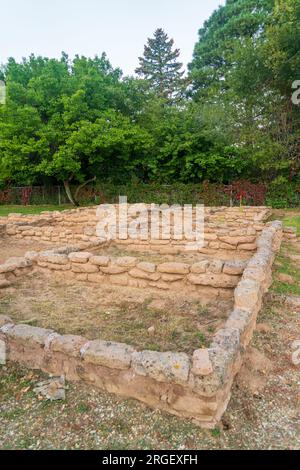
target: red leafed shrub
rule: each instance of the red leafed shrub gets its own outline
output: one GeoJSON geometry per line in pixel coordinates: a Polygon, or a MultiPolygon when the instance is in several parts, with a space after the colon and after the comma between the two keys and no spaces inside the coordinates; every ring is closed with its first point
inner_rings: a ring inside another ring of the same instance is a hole
{"type": "Polygon", "coordinates": [[[23,190],[22,191],[21,196],[22,205],[26,205],[25,206],[29,204],[30,200],[33,190],[33,188],[31,187],[25,187],[21,189],[23,190]]]}
{"type": "Polygon", "coordinates": [[[229,197],[230,197],[234,204],[246,205],[261,206],[265,204],[267,190],[265,185],[261,183],[255,184],[245,180],[240,180],[232,183],[232,184],[225,187],[224,190],[229,197]]]}

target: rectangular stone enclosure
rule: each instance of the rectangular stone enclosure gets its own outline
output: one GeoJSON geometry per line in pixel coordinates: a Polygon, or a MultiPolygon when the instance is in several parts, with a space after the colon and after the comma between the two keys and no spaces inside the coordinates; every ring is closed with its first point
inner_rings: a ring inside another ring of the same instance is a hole
{"type": "MultiPolygon", "coordinates": [[[[168,238],[151,239],[149,227],[137,237],[120,237],[117,229],[114,241],[100,238],[96,228],[100,218],[95,207],[55,212],[45,212],[38,216],[14,214],[0,218],[0,239],[4,260],[0,266],[0,289],[8,289],[24,276],[37,272],[46,277],[50,276],[75,283],[89,283],[100,291],[104,285],[149,291],[154,298],[167,293],[196,298],[228,299],[232,301],[232,308],[221,329],[215,332],[209,347],[196,349],[193,353],[148,350],[121,343],[99,339],[94,340],[70,334],[60,335],[53,330],[16,323],[6,315],[0,316],[0,341],[5,344],[6,358],[33,369],[40,369],[48,373],[65,376],[68,380],[82,380],[102,389],[126,397],[132,397],[150,406],[193,421],[200,426],[212,428],[220,421],[229,401],[233,381],[242,364],[244,352],[251,339],[264,296],[272,281],[272,266],[283,236],[282,223],[277,221],[267,222],[271,212],[265,207],[204,208],[204,245],[191,251],[185,248],[186,240],[179,240],[174,231],[174,218],[170,218],[170,233],[168,238]],[[6,246],[15,244],[22,244],[21,256],[5,257],[6,246]]],[[[132,211],[126,223],[138,225],[138,216],[132,211]]]]}

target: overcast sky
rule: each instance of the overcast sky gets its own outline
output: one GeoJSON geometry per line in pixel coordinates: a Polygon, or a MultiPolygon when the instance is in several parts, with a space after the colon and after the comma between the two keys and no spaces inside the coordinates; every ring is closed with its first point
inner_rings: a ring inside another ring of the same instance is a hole
{"type": "Polygon", "coordinates": [[[0,63],[5,63],[8,57],[12,56],[19,60],[31,53],[51,57],[59,57],[62,50],[66,52],[72,57],[76,54],[88,56],[100,55],[104,50],[114,66],[122,69],[125,74],[133,74],[138,64],[138,56],[142,55],[144,45],[148,37],[153,35],[155,28],[162,27],[175,41],[175,45],[181,49],[181,60],[186,67],[191,58],[198,30],[215,9],[226,0],[0,0],[0,63]]]}

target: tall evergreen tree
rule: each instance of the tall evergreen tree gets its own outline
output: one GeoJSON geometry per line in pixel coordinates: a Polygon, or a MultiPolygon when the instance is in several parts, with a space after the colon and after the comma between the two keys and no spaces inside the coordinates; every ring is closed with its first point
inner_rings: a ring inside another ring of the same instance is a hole
{"type": "Polygon", "coordinates": [[[140,66],[136,69],[136,73],[142,78],[148,81],[150,89],[158,94],[159,97],[171,101],[175,101],[182,94],[183,86],[183,79],[184,71],[181,70],[183,65],[178,60],[180,53],[180,49],[174,49],[174,40],[168,38],[168,36],[161,27],[155,31],[153,38],[148,38],[147,44],[145,45],[143,57],[139,57],[140,66]]]}

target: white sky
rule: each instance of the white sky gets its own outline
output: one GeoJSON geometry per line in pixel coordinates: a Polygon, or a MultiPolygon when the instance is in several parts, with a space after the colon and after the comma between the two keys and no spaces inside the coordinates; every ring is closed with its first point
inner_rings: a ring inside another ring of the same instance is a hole
{"type": "Polygon", "coordinates": [[[0,0],[0,63],[5,63],[8,57],[12,56],[19,60],[31,53],[51,57],[59,57],[62,50],[67,52],[72,58],[76,53],[92,57],[105,51],[114,67],[120,67],[125,74],[133,74],[138,64],[138,56],[142,55],[144,45],[148,37],[153,35],[155,28],[162,27],[175,41],[175,45],[181,49],[181,61],[186,65],[191,59],[198,32],[203,23],[220,4],[224,4],[226,0],[72,0],[0,0]]]}

